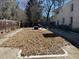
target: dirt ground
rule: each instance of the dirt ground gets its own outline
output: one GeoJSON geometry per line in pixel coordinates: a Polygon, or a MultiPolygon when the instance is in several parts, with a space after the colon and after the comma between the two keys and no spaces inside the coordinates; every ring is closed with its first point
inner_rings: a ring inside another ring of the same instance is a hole
{"type": "MultiPolygon", "coordinates": [[[[28,55],[26,56],[35,55],[43,55],[56,54],[64,54],[64,51],[60,48],[64,46],[65,46],[65,42],[63,38],[59,37],[49,37],[47,38],[42,35],[44,32],[45,31],[39,30],[34,30],[31,28],[24,28],[23,30],[12,37],[1,45],[0,46],[3,47],[12,47],[22,49],[22,51],[21,55],[23,56],[28,55]]],[[[47,31],[46,29],[45,32],[47,31]]]]}

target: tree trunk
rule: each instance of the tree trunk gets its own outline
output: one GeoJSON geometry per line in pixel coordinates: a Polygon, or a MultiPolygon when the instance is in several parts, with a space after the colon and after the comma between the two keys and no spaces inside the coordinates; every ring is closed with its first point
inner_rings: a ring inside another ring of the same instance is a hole
{"type": "Polygon", "coordinates": [[[47,21],[46,22],[48,28],[49,25],[49,13],[48,11],[47,17],[47,21]]]}
{"type": "Polygon", "coordinates": [[[31,14],[30,7],[27,9],[26,15],[27,13],[28,19],[28,21],[31,23],[28,25],[32,26],[31,14]]]}
{"type": "Polygon", "coordinates": [[[49,28],[49,24],[50,20],[49,18],[50,12],[51,9],[50,8],[47,14],[47,18],[46,23],[47,28],[49,28]]]}

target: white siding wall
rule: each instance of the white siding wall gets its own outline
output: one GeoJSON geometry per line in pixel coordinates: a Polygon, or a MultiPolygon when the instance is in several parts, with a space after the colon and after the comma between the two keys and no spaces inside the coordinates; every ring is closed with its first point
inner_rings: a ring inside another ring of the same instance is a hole
{"type": "Polygon", "coordinates": [[[74,8],[73,17],[74,15],[74,20],[73,25],[74,23],[73,27],[75,28],[79,28],[79,0],[73,0],[74,8]]]}
{"type": "Polygon", "coordinates": [[[57,24],[57,20],[59,20],[59,24],[62,24],[63,20],[62,19],[64,16],[65,20],[65,24],[68,25],[70,24],[70,19],[71,21],[70,17],[73,17],[73,23],[72,27],[75,28],[79,28],[79,0],[75,0],[71,1],[65,5],[64,5],[60,11],[58,15],[55,16],[55,20],[57,24]],[[74,9],[75,10],[71,11],[71,7],[72,3],[74,7],[74,9]],[[62,11],[63,9],[63,12],[60,12],[62,11]]]}

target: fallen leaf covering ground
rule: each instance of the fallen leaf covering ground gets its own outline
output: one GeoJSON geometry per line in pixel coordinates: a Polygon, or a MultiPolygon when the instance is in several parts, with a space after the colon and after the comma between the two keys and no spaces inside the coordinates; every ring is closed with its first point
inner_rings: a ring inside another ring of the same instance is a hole
{"type": "Polygon", "coordinates": [[[65,44],[65,42],[63,38],[59,37],[50,37],[46,38],[42,35],[44,32],[45,31],[37,30],[32,30],[32,28],[24,28],[23,30],[12,37],[7,41],[5,42],[1,45],[0,46],[3,47],[11,47],[18,48],[22,49],[22,51],[21,55],[25,56],[26,54],[27,56],[34,55],[44,55],[57,54],[64,54],[64,51],[60,48],[63,47],[65,44]]]}

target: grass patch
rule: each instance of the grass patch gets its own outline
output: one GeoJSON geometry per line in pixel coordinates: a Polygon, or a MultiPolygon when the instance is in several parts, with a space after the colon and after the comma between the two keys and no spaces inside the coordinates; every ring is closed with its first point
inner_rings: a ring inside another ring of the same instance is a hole
{"type": "Polygon", "coordinates": [[[32,30],[32,28],[27,28],[23,30],[12,37],[7,41],[5,42],[1,45],[0,46],[3,47],[12,47],[22,49],[22,51],[21,55],[25,56],[28,55],[26,56],[35,55],[45,55],[58,54],[64,54],[64,51],[60,48],[63,47],[65,44],[65,42],[63,38],[59,37],[49,37],[45,38],[42,34],[44,33],[44,31],[36,30],[32,30]]]}

